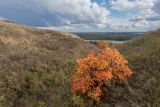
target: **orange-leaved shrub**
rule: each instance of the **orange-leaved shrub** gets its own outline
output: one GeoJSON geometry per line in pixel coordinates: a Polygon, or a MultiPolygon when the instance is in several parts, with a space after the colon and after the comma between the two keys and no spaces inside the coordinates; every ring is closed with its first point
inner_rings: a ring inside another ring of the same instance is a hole
{"type": "Polygon", "coordinates": [[[104,42],[99,42],[98,45],[101,49],[101,52],[97,54],[95,53],[89,53],[85,58],[77,60],[77,65],[74,71],[72,79],[72,92],[74,96],[80,96],[80,103],[86,103],[86,99],[90,99],[98,104],[100,102],[101,98],[106,91],[106,89],[112,86],[116,83],[118,83],[120,84],[128,78],[132,73],[132,72],[128,66],[128,61],[122,56],[120,52],[116,49],[109,48],[107,43],[103,41],[104,42]]]}

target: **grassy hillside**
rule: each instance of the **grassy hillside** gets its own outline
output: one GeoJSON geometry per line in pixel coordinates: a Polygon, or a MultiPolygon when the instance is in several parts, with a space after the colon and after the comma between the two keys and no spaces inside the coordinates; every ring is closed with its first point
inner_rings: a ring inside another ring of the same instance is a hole
{"type": "Polygon", "coordinates": [[[91,44],[86,42],[74,35],[69,34],[55,31],[46,30],[42,30],[18,25],[8,22],[0,21],[0,107],[54,107],[69,106],[71,103],[71,93],[70,88],[71,82],[70,78],[71,72],[73,68],[75,59],[84,55],[93,50],[96,51],[99,49],[97,47],[91,44]]]}
{"type": "Polygon", "coordinates": [[[160,105],[160,30],[158,30],[156,31],[147,33],[142,37],[140,37],[132,41],[125,46],[124,47],[124,54],[127,58],[129,61],[132,68],[134,72],[134,74],[129,84],[130,84],[130,87],[132,87],[133,92],[137,93],[136,94],[135,98],[131,98],[134,102],[136,101],[135,105],[144,106],[144,107],[148,106],[155,107],[159,107],[160,105]]]}
{"type": "Polygon", "coordinates": [[[160,30],[157,30],[157,31],[146,33],[144,36],[138,37],[118,47],[126,58],[128,59],[130,66],[133,71],[133,74],[126,85],[126,87],[122,87],[115,89],[112,90],[112,93],[109,100],[105,100],[104,102],[110,103],[109,107],[115,105],[113,106],[128,107],[160,107],[160,30]]]}
{"type": "MultiPolygon", "coordinates": [[[[71,92],[71,77],[72,71],[75,65],[75,59],[78,57],[82,57],[91,51],[100,51],[97,47],[90,43],[86,42],[74,35],[69,34],[55,31],[46,30],[42,30],[18,25],[8,22],[0,21],[0,107],[72,107],[71,92]]],[[[110,88],[109,93],[106,93],[107,97],[104,97],[100,107],[160,107],[160,30],[156,31],[147,33],[144,36],[138,37],[126,43],[122,44],[116,45],[127,59],[128,59],[130,66],[133,71],[133,75],[125,85],[117,88],[110,88]]]]}

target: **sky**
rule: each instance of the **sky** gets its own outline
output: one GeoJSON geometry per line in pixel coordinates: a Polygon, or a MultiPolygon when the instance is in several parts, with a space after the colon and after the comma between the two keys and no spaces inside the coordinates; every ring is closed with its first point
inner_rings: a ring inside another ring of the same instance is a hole
{"type": "Polygon", "coordinates": [[[62,31],[73,32],[131,32],[147,31],[154,30],[160,28],[160,0],[0,0],[0,19],[5,19],[13,21],[19,24],[27,25],[35,27],[58,30],[62,31]]]}

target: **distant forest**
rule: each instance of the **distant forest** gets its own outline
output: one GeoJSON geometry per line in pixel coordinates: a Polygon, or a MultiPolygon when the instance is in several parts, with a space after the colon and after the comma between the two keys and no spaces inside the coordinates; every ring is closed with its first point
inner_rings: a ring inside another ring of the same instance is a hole
{"type": "Polygon", "coordinates": [[[140,36],[144,34],[144,32],[121,32],[119,33],[115,32],[117,33],[113,32],[114,33],[110,32],[103,32],[97,33],[99,32],[94,33],[96,32],[92,33],[86,33],[82,32],[84,33],[72,33],[75,34],[80,37],[86,40],[104,40],[119,41],[125,41],[130,40],[138,36],[140,36]]]}

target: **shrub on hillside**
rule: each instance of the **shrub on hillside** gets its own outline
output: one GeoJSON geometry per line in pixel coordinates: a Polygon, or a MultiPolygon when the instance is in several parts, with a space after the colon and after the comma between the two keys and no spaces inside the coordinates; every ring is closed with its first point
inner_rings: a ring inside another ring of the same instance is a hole
{"type": "Polygon", "coordinates": [[[106,91],[107,93],[107,89],[112,86],[116,83],[120,84],[124,82],[132,73],[128,66],[128,61],[124,59],[124,58],[118,50],[109,48],[107,43],[103,41],[104,42],[99,42],[98,45],[101,48],[101,52],[97,54],[93,53],[89,53],[85,58],[77,60],[77,65],[74,71],[72,79],[72,87],[73,99],[76,105],[77,104],[86,104],[90,103],[87,101],[92,101],[94,105],[100,103],[101,98],[106,91]]]}

